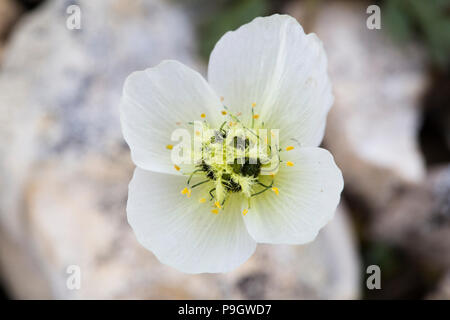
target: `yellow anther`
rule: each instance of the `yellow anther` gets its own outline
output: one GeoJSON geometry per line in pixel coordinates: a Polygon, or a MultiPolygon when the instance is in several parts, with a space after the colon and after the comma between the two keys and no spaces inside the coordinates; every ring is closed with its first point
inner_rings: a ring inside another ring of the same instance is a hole
{"type": "Polygon", "coordinates": [[[222,115],[226,115],[227,113],[228,112],[224,110],[220,113],[222,113],[222,115]]]}
{"type": "Polygon", "coordinates": [[[270,175],[272,178],[275,177],[275,173],[271,172],[273,173],[270,173],[270,175]]]}
{"type": "Polygon", "coordinates": [[[179,171],[180,169],[181,168],[177,165],[174,165],[175,170],[179,171]]]}
{"type": "Polygon", "coordinates": [[[248,209],[244,209],[242,213],[243,213],[244,217],[248,212],[248,209]]]}
{"type": "Polygon", "coordinates": [[[190,191],[189,190],[186,186],[181,192],[181,194],[185,195],[186,194],[190,191]]]}
{"type": "Polygon", "coordinates": [[[292,167],[294,166],[294,163],[290,161],[288,161],[287,160],[286,165],[292,167]]]}
{"type": "Polygon", "coordinates": [[[276,187],[272,187],[272,191],[277,195],[279,195],[279,189],[276,187]]]}
{"type": "Polygon", "coordinates": [[[289,151],[294,149],[294,147],[292,146],[288,146],[287,148],[286,146],[286,151],[289,151]]]}
{"type": "Polygon", "coordinates": [[[258,119],[259,117],[258,113],[257,115],[256,113],[253,117],[254,119],[258,119]]]}
{"type": "Polygon", "coordinates": [[[221,207],[220,202],[218,201],[216,201],[214,205],[218,208],[220,209],[221,207]]]}
{"type": "Polygon", "coordinates": [[[217,209],[213,209],[210,211],[214,214],[218,214],[219,212],[219,210],[217,209]]]}
{"type": "Polygon", "coordinates": [[[206,201],[206,199],[204,198],[200,198],[199,201],[199,203],[205,203],[206,201]]]}
{"type": "Polygon", "coordinates": [[[167,146],[166,144],[166,149],[171,150],[173,149],[173,145],[169,144],[167,146]]]}
{"type": "Polygon", "coordinates": [[[252,107],[253,109],[256,105],[256,103],[252,103],[252,107]]]}
{"type": "Polygon", "coordinates": [[[203,112],[201,115],[201,118],[205,118],[206,116],[203,112]]]}
{"type": "Polygon", "coordinates": [[[200,131],[196,131],[195,134],[198,136],[200,136],[200,131]]]}

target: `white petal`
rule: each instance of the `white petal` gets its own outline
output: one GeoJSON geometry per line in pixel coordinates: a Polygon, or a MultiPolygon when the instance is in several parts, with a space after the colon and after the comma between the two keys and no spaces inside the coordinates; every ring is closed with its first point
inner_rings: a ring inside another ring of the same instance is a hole
{"type": "Polygon", "coordinates": [[[327,73],[327,61],[323,45],[315,34],[305,35],[301,25],[293,18],[286,15],[274,15],[269,17],[257,18],[233,32],[226,33],[215,46],[209,61],[208,79],[217,94],[224,97],[224,102],[233,112],[243,112],[243,119],[251,119],[251,104],[256,103],[254,110],[260,116],[258,121],[264,121],[272,129],[283,129],[280,133],[280,139],[295,138],[304,146],[318,146],[323,136],[323,129],[327,113],[333,102],[332,90],[327,73]]]}
{"type": "Polygon", "coordinates": [[[312,241],[320,230],[333,216],[340,199],[340,194],[343,188],[343,180],[341,172],[335,163],[331,154],[325,149],[311,147],[296,149],[283,153],[284,161],[280,165],[280,169],[275,178],[275,185],[279,190],[278,196],[270,190],[252,199],[252,207],[244,218],[249,233],[257,242],[270,243],[300,244],[312,241]],[[295,165],[289,168],[286,164],[287,161],[292,161],[295,165]]]}
{"type": "Polygon", "coordinates": [[[171,135],[174,130],[180,127],[180,123],[185,124],[190,121],[199,120],[202,113],[204,113],[209,122],[217,125],[216,119],[220,117],[221,104],[218,98],[201,75],[180,63],[175,61],[164,61],[155,67],[133,73],[126,79],[120,108],[121,114],[121,123],[125,139],[130,146],[132,158],[135,164],[141,168],[158,172],[177,173],[171,160],[171,151],[165,148],[170,144],[178,144],[171,140],[171,135]]]}
{"type": "Polygon", "coordinates": [[[181,271],[189,273],[214,272],[224,272],[232,270],[247,260],[254,252],[256,245],[255,241],[250,237],[245,227],[240,210],[241,199],[231,199],[225,203],[224,209],[217,214],[211,213],[212,206],[208,203],[199,203],[198,198],[203,197],[207,198],[208,186],[195,188],[190,199],[179,193],[186,185],[186,181],[183,177],[151,172],[137,168],[130,184],[127,208],[128,220],[141,244],[155,254],[160,261],[176,268],[181,271]]]}

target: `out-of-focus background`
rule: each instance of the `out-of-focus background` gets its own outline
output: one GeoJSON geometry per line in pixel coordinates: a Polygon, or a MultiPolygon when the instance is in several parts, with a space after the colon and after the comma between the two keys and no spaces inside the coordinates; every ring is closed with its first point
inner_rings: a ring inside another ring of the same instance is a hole
{"type": "Polygon", "coordinates": [[[397,299],[401,298],[450,299],[450,0],[327,1],[311,0],[190,0],[186,1],[152,0],[0,0],[0,294],[3,298],[96,299],[160,298],[165,299],[266,298],[271,299],[397,299]],[[164,59],[176,59],[205,73],[209,52],[223,33],[260,16],[277,12],[289,14],[297,18],[307,32],[316,32],[323,41],[328,55],[329,71],[334,86],[335,102],[329,116],[324,146],[331,150],[344,175],[345,189],[336,216],[312,244],[301,246],[259,246],[253,257],[241,267],[227,274],[186,275],[159,263],[153,255],[138,244],[126,220],[127,186],[133,171],[128,148],[123,140],[118,119],[118,104],[124,79],[132,71],[152,66],[164,59]],[[366,9],[371,3],[381,7],[382,29],[368,30],[366,9]],[[66,284],[70,264],[81,267],[81,289],[70,291],[66,284]],[[67,8],[74,4],[81,8],[81,30],[67,28],[67,8]],[[369,290],[366,285],[370,264],[381,268],[381,289],[369,290]]]}

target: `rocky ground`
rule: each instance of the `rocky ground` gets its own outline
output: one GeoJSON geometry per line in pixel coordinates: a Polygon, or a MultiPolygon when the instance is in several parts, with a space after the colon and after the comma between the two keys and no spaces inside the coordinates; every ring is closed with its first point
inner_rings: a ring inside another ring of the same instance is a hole
{"type": "Polygon", "coordinates": [[[130,72],[156,64],[163,59],[175,59],[203,71],[204,65],[197,55],[198,41],[192,16],[177,3],[160,0],[130,1],[120,0],[78,1],[82,9],[83,25],[81,30],[66,29],[66,2],[49,0],[30,11],[36,2],[5,0],[0,5],[0,269],[7,295],[16,298],[114,298],[211,299],[215,298],[332,299],[425,297],[430,298],[448,298],[450,263],[450,174],[445,153],[428,151],[446,126],[430,126],[438,130],[430,134],[423,124],[442,117],[430,114],[424,102],[432,85],[425,57],[420,48],[415,45],[399,48],[381,32],[365,29],[365,6],[355,3],[339,2],[318,8],[306,20],[304,3],[292,1],[282,9],[302,21],[307,20],[307,31],[315,31],[323,41],[328,55],[330,75],[334,84],[335,104],[329,116],[325,144],[333,153],[344,174],[345,184],[344,197],[335,218],[320,234],[315,242],[304,246],[259,246],[254,256],[238,270],[222,275],[185,275],[159,263],[154,256],[139,245],[126,221],[125,208],[128,182],[133,170],[128,148],[123,140],[118,119],[118,103],[124,79],[130,72]],[[364,292],[365,268],[372,263],[379,264],[383,272],[384,290],[380,293],[364,292]],[[82,272],[82,289],[71,291],[66,288],[66,267],[73,264],[80,265],[82,272]]]}

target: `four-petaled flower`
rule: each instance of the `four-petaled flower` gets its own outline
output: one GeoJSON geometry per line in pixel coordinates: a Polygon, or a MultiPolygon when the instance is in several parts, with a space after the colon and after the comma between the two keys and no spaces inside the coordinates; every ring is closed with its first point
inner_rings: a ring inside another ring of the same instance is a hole
{"type": "Polygon", "coordinates": [[[175,61],[165,61],[153,68],[131,74],[125,82],[120,111],[123,134],[131,150],[132,158],[137,167],[130,185],[127,208],[128,220],[141,244],[155,254],[160,261],[187,273],[214,272],[227,272],[245,262],[253,253],[257,243],[290,244],[302,244],[313,240],[321,228],[331,219],[338,204],[343,186],[343,178],[330,153],[318,146],[323,138],[327,114],[333,102],[332,89],[327,73],[327,60],[322,44],[315,34],[306,35],[297,21],[286,15],[274,15],[269,17],[258,18],[234,31],[226,33],[216,45],[210,56],[207,81],[198,73],[175,61]],[[171,153],[176,151],[170,136],[178,128],[189,128],[194,123],[201,123],[201,128],[192,136],[200,138],[200,149],[192,152],[195,161],[191,164],[173,163],[171,153]],[[279,129],[278,143],[270,145],[272,129],[279,129]],[[223,151],[228,157],[226,162],[217,161],[216,155],[223,151]],[[261,143],[265,147],[262,153],[253,152],[261,143]],[[268,129],[269,134],[264,137],[262,129],[268,129]]]}

